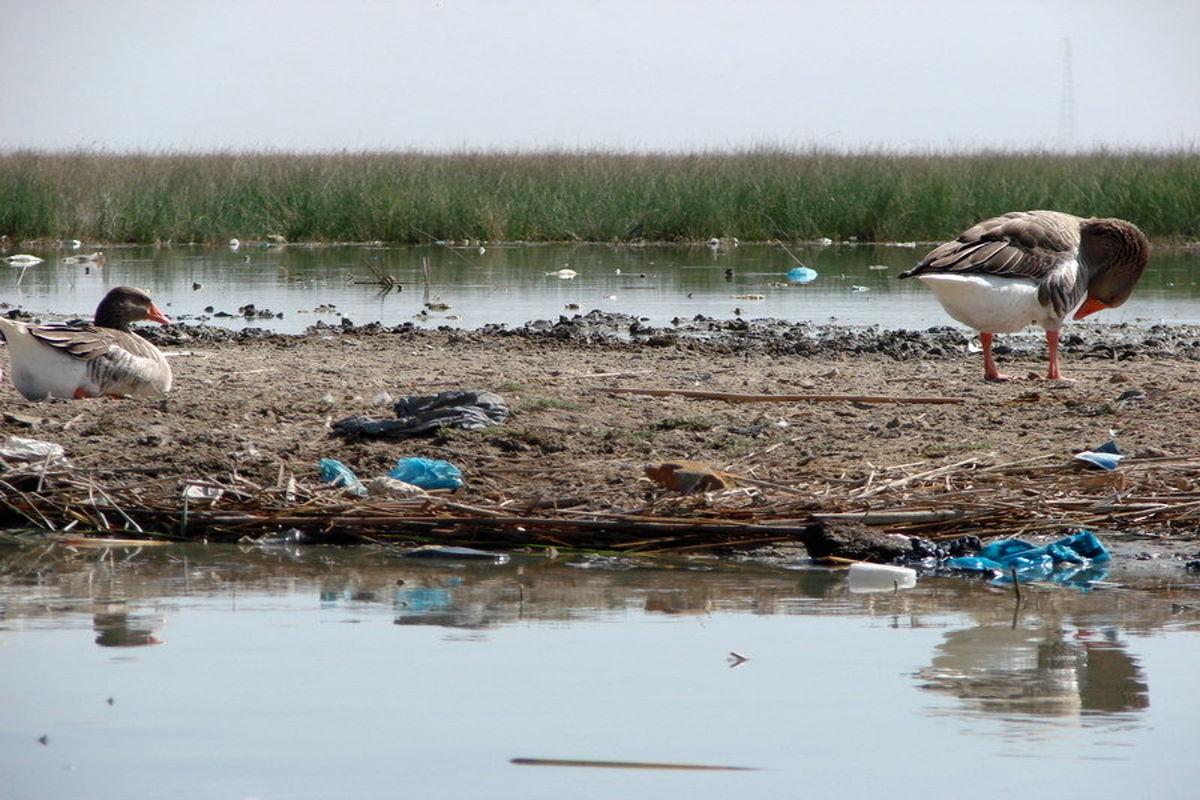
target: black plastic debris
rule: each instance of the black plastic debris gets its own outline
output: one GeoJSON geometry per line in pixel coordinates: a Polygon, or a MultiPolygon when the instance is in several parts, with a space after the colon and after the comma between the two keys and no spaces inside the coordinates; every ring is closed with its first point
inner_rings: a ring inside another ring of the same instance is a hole
{"type": "Polygon", "coordinates": [[[397,438],[431,435],[441,428],[459,428],[467,430],[476,430],[500,424],[507,420],[509,410],[503,399],[491,392],[478,390],[454,390],[428,396],[411,396],[403,398],[393,406],[397,419],[378,419],[361,416],[349,417],[335,422],[331,428],[338,434],[397,438]]]}

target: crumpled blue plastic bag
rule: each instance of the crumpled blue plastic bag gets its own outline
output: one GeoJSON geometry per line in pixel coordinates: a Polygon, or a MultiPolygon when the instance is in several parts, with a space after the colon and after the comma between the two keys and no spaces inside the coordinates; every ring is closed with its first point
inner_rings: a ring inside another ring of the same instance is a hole
{"type": "Polygon", "coordinates": [[[424,489],[457,489],[464,485],[461,470],[447,461],[416,457],[399,459],[396,467],[389,472],[388,476],[417,486],[424,489]]]}
{"type": "Polygon", "coordinates": [[[329,458],[322,458],[319,462],[319,472],[322,480],[335,486],[345,487],[347,491],[358,496],[365,496],[368,490],[363,485],[356,476],[353,471],[337,460],[329,458]]]}
{"type": "Polygon", "coordinates": [[[1111,555],[1095,535],[1086,530],[1041,547],[1019,539],[1002,540],[990,543],[976,555],[949,559],[945,566],[961,571],[997,574],[996,582],[1011,581],[1014,571],[1018,581],[1049,580],[1056,582],[1079,584],[1083,570],[1087,572],[1086,582],[1103,579],[1108,570],[1095,566],[1110,561],[1111,555]]]}

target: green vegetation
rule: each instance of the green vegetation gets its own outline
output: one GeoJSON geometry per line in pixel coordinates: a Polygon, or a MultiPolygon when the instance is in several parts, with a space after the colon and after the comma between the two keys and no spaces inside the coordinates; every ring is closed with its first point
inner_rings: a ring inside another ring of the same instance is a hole
{"type": "Polygon", "coordinates": [[[1075,155],[1011,152],[914,155],[880,152],[845,153],[764,149],[672,155],[582,151],[529,153],[467,152],[454,154],[394,153],[285,154],[281,153],[143,154],[0,152],[0,232],[13,240],[78,238],[93,242],[224,242],[233,236],[252,241],[279,234],[291,241],[384,241],[402,243],[473,239],[497,241],[692,241],[731,235],[746,241],[780,239],[943,240],[984,217],[1010,210],[1045,208],[1130,219],[1156,240],[1200,238],[1200,152],[1099,152],[1075,155]]]}
{"type": "Polygon", "coordinates": [[[588,409],[580,403],[560,398],[543,397],[530,399],[516,404],[513,410],[517,413],[524,413],[542,410],[559,410],[579,412],[584,412],[588,409]]]}
{"type": "Polygon", "coordinates": [[[654,423],[651,427],[658,430],[680,430],[696,432],[706,432],[711,430],[715,426],[707,420],[683,417],[669,417],[654,423]]]}

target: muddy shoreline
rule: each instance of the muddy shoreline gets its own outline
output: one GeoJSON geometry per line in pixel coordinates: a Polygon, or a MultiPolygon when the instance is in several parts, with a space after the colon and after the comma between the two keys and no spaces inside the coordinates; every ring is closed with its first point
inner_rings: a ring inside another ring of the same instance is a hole
{"type": "Polygon", "coordinates": [[[991,513],[989,525],[1047,536],[1081,518],[1108,522],[1096,532],[1159,578],[1192,581],[1183,565],[1200,555],[1200,518],[1175,509],[1196,497],[1200,456],[1200,327],[1073,325],[1062,339],[1063,370],[1073,381],[1045,381],[1045,346],[1040,336],[1005,336],[996,353],[1003,367],[1021,380],[986,384],[973,340],[954,327],[907,331],[788,323],[776,320],[681,319],[671,328],[650,328],[635,318],[595,312],[512,328],[422,330],[410,325],[317,326],[302,335],[177,325],[144,331],[170,355],[177,382],[168,402],[119,400],[29,403],[3,382],[0,433],[62,444],[72,469],[105,487],[144,479],[175,487],[189,481],[268,489],[290,480],[318,488],[317,462],[335,457],[365,478],[386,473],[401,456],[443,458],[462,468],[467,482],[454,501],[474,506],[572,509],[572,513],[640,513],[679,516],[764,513],[774,506],[793,514],[1000,503],[1012,519],[991,513]],[[446,430],[432,436],[400,440],[338,436],[332,423],[355,414],[387,419],[395,399],[450,389],[482,389],[502,396],[511,413],[504,424],[478,431],[446,430]],[[746,479],[727,494],[680,497],[645,477],[645,464],[685,458],[746,479]],[[1071,456],[1114,437],[1127,458],[1112,474],[1089,470],[1071,456]],[[732,402],[697,396],[617,394],[613,388],[760,396],[759,402],[732,402]],[[906,402],[918,396],[944,398],[945,405],[906,402]],[[771,402],[768,395],[825,399],[771,402]],[[891,404],[855,398],[896,398],[891,404]]]}

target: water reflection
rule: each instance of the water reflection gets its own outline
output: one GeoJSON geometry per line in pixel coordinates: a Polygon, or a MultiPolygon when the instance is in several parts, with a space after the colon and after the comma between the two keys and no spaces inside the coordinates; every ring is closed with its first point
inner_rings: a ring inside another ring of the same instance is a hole
{"type": "Polygon", "coordinates": [[[896,628],[951,627],[917,675],[922,688],[960,698],[971,710],[1056,716],[1137,711],[1148,707],[1148,680],[1122,639],[1122,628],[1153,629],[1171,620],[1170,604],[1065,589],[1041,592],[1007,624],[1012,602],[1009,593],[975,581],[924,578],[915,590],[867,596],[849,594],[844,572],[796,566],[790,569],[679,560],[634,561],[586,555],[557,560],[527,557],[505,564],[396,558],[387,551],[280,548],[177,547],[98,552],[57,547],[0,550],[0,591],[5,629],[31,622],[70,627],[74,614],[90,614],[96,644],[106,648],[162,644],[161,628],[170,627],[168,605],[195,596],[226,596],[235,608],[240,597],[310,594],[318,608],[368,614],[386,608],[396,626],[425,626],[482,631],[527,622],[569,622],[636,612],[649,616],[702,618],[724,613],[761,615],[878,616],[896,628]],[[946,622],[947,613],[971,620],[965,627],[946,622]]]}
{"type": "Polygon", "coordinates": [[[160,640],[154,635],[156,630],[163,625],[162,618],[140,614],[130,614],[126,601],[98,601],[93,616],[93,627],[96,633],[95,643],[103,647],[131,647],[161,644],[160,640]]]}
{"type": "Polygon", "coordinates": [[[109,550],[0,546],[0,769],[14,797],[394,797],[398,787],[417,786],[429,797],[597,798],[617,796],[792,797],[800,785],[813,796],[856,797],[878,792],[880,775],[905,775],[889,797],[949,797],[1019,755],[1023,797],[1059,797],[1050,787],[1088,784],[1090,798],[1122,797],[1140,788],[1133,765],[1169,776],[1162,797],[1193,782],[1177,765],[1187,762],[1197,704],[1191,689],[1195,638],[1152,593],[1079,592],[1058,586],[1029,591],[1014,628],[1012,592],[975,581],[927,579],[900,593],[850,594],[844,571],[706,560],[515,556],[509,563],[417,561],[366,548],[188,546],[109,550]],[[737,764],[767,768],[735,785],[714,777],[651,777],[610,770],[567,785],[560,771],[514,768],[513,757],[602,761],[737,764]],[[731,651],[748,658],[730,670],[731,651]],[[873,770],[860,768],[868,750],[873,770]]]}
{"type": "Polygon", "coordinates": [[[1130,655],[1117,627],[1072,628],[1059,623],[1034,628],[989,626],[968,628],[947,633],[930,666],[919,674],[927,690],[945,692],[959,698],[975,710],[1005,714],[1018,713],[1060,717],[1083,717],[1089,712],[1137,712],[1149,706],[1148,686],[1136,659],[1130,655]]]}

